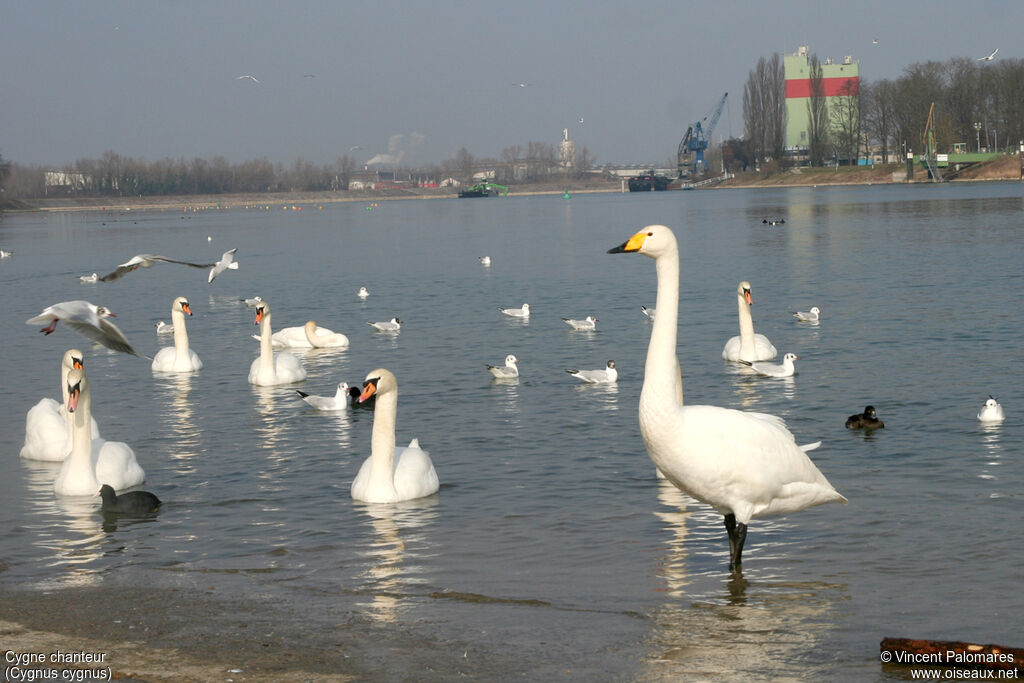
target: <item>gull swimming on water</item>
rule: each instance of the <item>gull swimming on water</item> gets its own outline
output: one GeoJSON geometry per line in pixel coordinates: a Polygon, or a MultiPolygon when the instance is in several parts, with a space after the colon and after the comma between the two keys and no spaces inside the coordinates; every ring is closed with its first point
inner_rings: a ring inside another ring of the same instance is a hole
{"type": "Polygon", "coordinates": [[[519,377],[519,371],[517,366],[518,360],[515,355],[509,354],[506,357],[504,366],[485,365],[489,371],[496,379],[513,379],[519,377]]]}
{"type": "Polygon", "coordinates": [[[977,416],[978,420],[984,422],[1002,422],[1005,418],[1004,409],[995,398],[990,395],[988,399],[979,412],[977,416]]]}
{"type": "Polygon", "coordinates": [[[58,302],[46,308],[39,315],[25,321],[28,325],[48,324],[40,331],[47,335],[51,334],[59,321],[64,321],[67,326],[86,337],[95,341],[112,350],[132,354],[143,358],[129,343],[121,331],[112,323],[107,320],[108,317],[116,317],[113,313],[104,307],[82,300],[58,302]]]}
{"type": "Polygon", "coordinates": [[[367,288],[365,286],[361,286],[358,291],[357,296],[364,299],[368,297],[369,296],[369,292],[367,288]]]}
{"type": "Polygon", "coordinates": [[[361,392],[358,387],[350,387],[346,382],[342,381],[337,386],[336,392],[334,396],[321,396],[311,395],[305,392],[298,390],[295,391],[307,404],[320,411],[335,411],[344,410],[349,407],[352,402],[360,396],[361,392]]]}
{"type": "Polygon", "coordinates": [[[491,264],[491,259],[489,255],[483,255],[485,256],[480,256],[479,259],[480,263],[484,266],[490,266],[491,264]]]}
{"type": "Polygon", "coordinates": [[[530,314],[530,307],[528,303],[524,303],[521,308],[499,308],[500,312],[510,317],[529,318],[530,314]]]}
{"type": "Polygon", "coordinates": [[[8,258],[12,256],[14,252],[12,251],[14,250],[6,250],[0,249],[0,258],[8,258]]]}
{"type": "Polygon", "coordinates": [[[85,275],[79,276],[80,282],[84,284],[87,283],[96,283],[99,279],[98,274],[94,272],[90,275],[85,275]]]}
{"type": "Polygon", "coordinates": [[[576,320],[565,318],[561,318],[565,323],[571,326],[574,330],[581,331],[592,331],[596,329],[596,323],[600,320],[592,316],[588,316],[583,320],[576,320]]]}
{"type": "Polygon", "coordinates": [[[155,324],[156,332],[159,335],[165,334],[169,334],[173,333],[174,329],[174,324],[169,324],[164,321],[160,321],[155,324]]]}
{"type": "Polygon", "coordinates": [[[648,308],[644,306],[641,306],[642,312],[646,318],[652,321],[655,319],[656,309],[652,308],[648,308]]]}
{"type": "Polygon", "coordinates": [[[587,383],[594,384],[602,384],[615,383],[617,380],[617,372],[614,360],[609,360],[604,369],[594,370],[579,370],[567,369],[566,372],[579,379],[587,383]]]}
{"type": "Polygon", "coordinates": [[[750,362],[741,360],[738,362],[751,368],[761,375],[780,378],[791,377],[796,373],[794,361],[801,358],[793,353],[786,353],[781,364],[772,363],[763,361],[750,362]]]}
{"type": "Polygon", "coordinates": [[[367,322],[367,324],[375,328],[376,330],[384,332],[400,332],[402,321],[396,317],[394,317],[390,320],[381,322],[367,322]]]}
{"type": "Polygon", "coordinates": [[[806,312],[794,312],[792,316],[803,322],[819,322],[820,310],[816,305],[806,312]]]}

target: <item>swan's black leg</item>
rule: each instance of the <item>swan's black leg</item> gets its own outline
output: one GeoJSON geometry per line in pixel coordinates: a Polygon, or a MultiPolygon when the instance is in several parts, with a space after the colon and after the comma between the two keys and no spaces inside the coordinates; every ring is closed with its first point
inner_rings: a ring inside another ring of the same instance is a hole
{"type": "Polygon", "coordinates": [[[730,513],[724,516],[724,523],[729,537],[730,549],[730,559],[729,566],[730,570],[738,568],[741,564],[741,557],[747,530],[747,525],[741,523],[737,524],[734,514],[730,513]]]}

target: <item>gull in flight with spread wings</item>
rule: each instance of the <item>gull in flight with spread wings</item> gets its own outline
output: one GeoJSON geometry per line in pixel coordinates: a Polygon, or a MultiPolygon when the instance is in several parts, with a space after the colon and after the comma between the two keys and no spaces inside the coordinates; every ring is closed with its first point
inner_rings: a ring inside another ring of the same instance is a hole
{"type": "Polygon", "coordinates": [[[110,349],[143,357],[129,343],[120,329],[106,319],[115,315],[103,306],[99,306],[83,300],[61,302],[49,306],[38,315],[27,320],[25,324],[34,325],[48,323],[40,331],[47,335],[51,334],[56,328],[58,322],[64,321],[65,325],[82,335],[97,342],[110,349]]]}
{"type": "Polygon", "coordinates": [[[240,75],[235,78],[235,80],[250,80],[253,82],[258,84],[262,82],[258,80],[258,79],[251,75],[240,75]]]}
{"type": "Polygon", "coordinates": [[[115,270],[99,278],[102,282],[112,282],[139,268],[150,268],[157,262],[174,263],[200,269],[211,269],[209,281],[211,282],[214,277],[225,269],[232,266],[228,265],[233,261],[234,248],[222,256],[221,261],[209,263],[200,264],[174,259],[160,255],[140,254],[133,257],[128,261],[119,265],[115,270]]]}
{"type": "Polygon", "coordinates": [[[999,48],[997,48],[987,56],[978,59],[975,61],[993,61],[997,52],[998,52],[999,48]]]}

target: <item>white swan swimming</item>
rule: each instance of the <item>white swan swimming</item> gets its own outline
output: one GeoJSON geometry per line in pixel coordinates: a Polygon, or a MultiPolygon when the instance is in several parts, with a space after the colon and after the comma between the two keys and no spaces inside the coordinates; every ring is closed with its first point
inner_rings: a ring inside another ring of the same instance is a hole
{"type": "MultiPolygon", "coordinates": [[[[83,353],[77,349],[71,349],[64,353],[61,363],[60,382],[63,401],[59,403],[51,398],[43,398],[26,413],[26,432],[25,441],[20,453],[20,457],[33,460],[60,462],[66,458],[71,448],[71,419],[66,409],[68,393],[67,388],[67,376],[72,369],[82,369],[84,361],[83,353]]],[[[92,418],[91,425],[93,437],[97,439],[100,435],[96,421],[92,418]]]]}
{"type": "Polygon", "coordinates": [[[579,379],[587,383],[596,384],[608,384],[617,382],[617,374],[616,365],[614,360],[609,360],[605,368],[597,370],[581,370],[567,369],[566,372],[579,379]]]}
{"type": "Polygon", "coordinates": [[[70,453],[63,463],[54,484],[55,494],[67,496],[96,496],[102,484],[109,485],[117,491],[139,485],[145,481],[145,473],[137,461],[134,452],[124,443],[94,439],[91,430],[91,394],[86,376],[82,369],[73,369],[68,373],[67,386],[69,396],[66,408],[72,416],[72,447],[70,453]]]}
{"type": "Polygon", "coordinates": [[[722,513],[730,542],[730,568],[739,568],[749,520],[756,517],[793,512],[832,501],[846,502],[805,454],[817,445],[798,446],[780,417],[703,405],[684,405],[681,373],[676,351],[679,296],[679,259],[676,239],[670,228],[653,224],[634,234],[625,244],[609,249],[609,253],[640,253],[655,259],[657,278],[657,316],[653,323],[639,405],[639,422],[645,446],[656,467],[678,488],[722,513]]]}
{"type": "Polygon", "coordinates": [[[988,399],[979,412],[977,416],[978,420],[984,422],[1001,422],[1005,420],[1005,413],[1003,407],[991,394],[988,399]]]}
{"type": "Polygon", "coordinates": [[[387,369],[375,369],[367,375],[359,401],[365,401],[375,395],[376,406],[374,411],[371,446],[371,454],[363,463],[351,487],[351,494],[354,500],[373,503],[391,503],[415,499],[435,494],[439,488],[438,476],[428,453],[420,448],[418,440],[414,438],[406,448],[396,448],[395,428],[397,415],[398,391],[397,378],[387,369]]]}
{"type": "Polygon", "coordinates": [[[760,375],[771,377],[780,378],[792,377],[796,372],[794,360],[801,360],[799,356],[793,353],[785,353],[781,364],[766,362],[763,361],[755,362],[738,361],[741,363],[750,367],[760,375]]]}
{"type": "Polygon", "coordinates": [[[519,361],[515,355],[509,353],[505,359],[504,366],[485,365],[495,379],[514,379],[519,377],[519,370],[517,365],[519,361]]]}
{"type": "Polygon", "coordinates": [[[249,383],[261,386],[270,386],[306,380],[306,372],[297,358],[288,352],[283,351],[276,354],[273,352],[270,307],[268,301],[262,301],[256,307],[256,312],[254,324],[260,325],[260,355],[252,362],[248,376],[249,383]]]}
{"type": "Polygon", "coordinates": [[[738,313],[740,330],[740,335],[730,338],[727,342],[722,353],[723,359],[730,361],[745,361],[749,362],[771,360],[777,356],[777,351],[768,338],[761,334],[755,334],[750,308],[753,303],[750,283],[745,281],[740,283],[737,288],[738,313]]]}
{"type": "Polygon", "coordinates": [[[185,315],[192,315],[187,298],[179,296],[172,303],[171,313],[174,339],[174,347],[163,347],[155,356],[151,365],[152,371],[181,373],[198,371],[203,367],[203,363],[196,353],[189,346],[185,320],[185,315]]]}

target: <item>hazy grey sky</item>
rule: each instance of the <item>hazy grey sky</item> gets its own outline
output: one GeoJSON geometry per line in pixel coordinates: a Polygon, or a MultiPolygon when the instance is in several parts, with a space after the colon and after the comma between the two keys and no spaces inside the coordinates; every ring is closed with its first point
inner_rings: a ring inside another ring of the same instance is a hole
{"type": "Polygon", "coordinates": [[[225,156],[232,163],[264,157],[289,164],[299,157],[320,164],[350,152],[359,162],[390,153],[409,166],[441,161],[465,146],[475,157],[499,156],[505,147],[536,141],[557,143],[564,127],[602,163],[659,163],[671,158],[688,124],[704,115],[727,90],[731,97],[715,134],[742,135],[742,87],[759,57],[805,45],[822,57],[854,56],[865,79],[896,78],[907,64],[956,56],[981,57],[1000,47],[998,58],[1024,57],[1024,0],[768,2],[760,0],[585,2],[550,0],[435,2],[372,0],[325,2],[249,0],[74,1],[0,0],[0,151],[6,159],[27,164],[62,164],[101,156],[105,150],[147,159],[225,156]],[[252,74],[260,83],[235,77],[252,74]]]}

